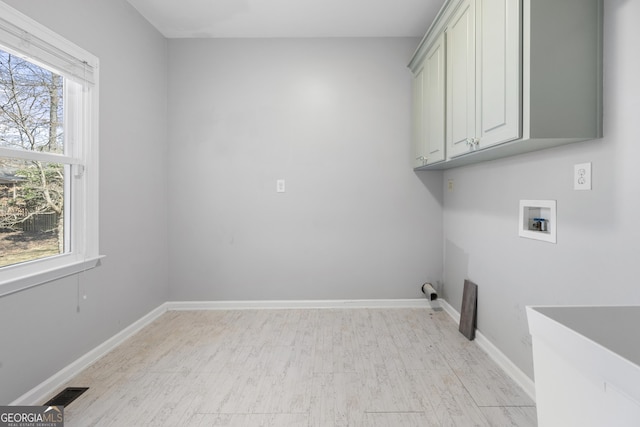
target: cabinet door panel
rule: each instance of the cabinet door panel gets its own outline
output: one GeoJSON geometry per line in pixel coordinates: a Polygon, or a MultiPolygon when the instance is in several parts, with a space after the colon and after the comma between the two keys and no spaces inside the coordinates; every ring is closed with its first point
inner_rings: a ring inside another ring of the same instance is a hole
{"type": "Polygon", "coordinates": [[[478,75],[477,110],[478,129],[476,133],[480,140],[480,149],[485,147],[521,138],[521,111],[520,22],[520,0],[482,0],[478,4],[478,18],[477,71],[478,75]]]}
{"type": "Polygon", "coordinates": [[[414,168],[426,165],[426,159],[428,156],[428,151],[424,132],[425,128],[424,95],[425,78],[424,65],[421,65],[418,71],[414,74],[413,81],[413,103],[412,138],[412,163],[414,168]]]}
{"type": "Polygon", "coordinates": [[[445,118],[445,54],[444,35],[441,35],[427,53],[424,66],[425,80],[424,92],[425,122],[425,127],[424,131],[428,153],[428,164],[445,160],[445,129],[446,125],[445,118]]]}
{"type": "Polygon", "coordinates": [[[447,55],[447,154],[449,158],[469,151],[467,140],[475,137],[476,128],[475,124],[476,94],[475,29],[475,1],[465,0],[459,7],[445,31],[446,35],[447,55]]]}

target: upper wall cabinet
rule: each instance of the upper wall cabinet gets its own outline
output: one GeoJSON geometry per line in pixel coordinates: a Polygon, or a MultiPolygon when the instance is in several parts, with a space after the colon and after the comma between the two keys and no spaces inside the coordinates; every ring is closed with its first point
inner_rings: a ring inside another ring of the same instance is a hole
{"type": "Polygon", "coordinates": [[[445,57],[444,34],[440,34],[430,47],[414,75],[413,81],[414,105],[413,109],[414,167],[420,167],[443,161],[445,157],[445,57]]]}
{"type": "Polygon", "coordinates": [[[414,112],[413,117],[414,165],[416,169],[445,169],[570,143],[602,137],[602,0],[448,0],[423,39],[409,65],[414,77],[414,112]]]}

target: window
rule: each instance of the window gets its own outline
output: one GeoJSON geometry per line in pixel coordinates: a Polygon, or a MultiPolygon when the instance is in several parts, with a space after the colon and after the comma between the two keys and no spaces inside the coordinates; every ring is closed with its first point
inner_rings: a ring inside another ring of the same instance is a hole
{"type": "Polygon", "coordinates": [[[0,296],[94,267],[98,262],[98,210],[97,83],[98,59],[0,1],[0,296]]]}

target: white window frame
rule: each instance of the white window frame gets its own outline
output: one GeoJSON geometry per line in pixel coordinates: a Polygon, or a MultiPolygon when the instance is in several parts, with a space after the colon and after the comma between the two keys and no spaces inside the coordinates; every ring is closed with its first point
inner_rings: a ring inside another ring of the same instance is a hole
{"type": "Polygon", "coordinates": [[[0,297],[96,267],[100,262],[98,234],[98,189],[98,58],[23,14],[0,1],[0,48],[8,52],[62,75],[65,80],[65,109],[64,113],[65,141],[65,155],[31,151],[22,151],[0,147],[0,156],[59,163],[69,165],[65,187],[65,227],[69,227],[69,250],[62,254],[0,268],[0,297]]]}

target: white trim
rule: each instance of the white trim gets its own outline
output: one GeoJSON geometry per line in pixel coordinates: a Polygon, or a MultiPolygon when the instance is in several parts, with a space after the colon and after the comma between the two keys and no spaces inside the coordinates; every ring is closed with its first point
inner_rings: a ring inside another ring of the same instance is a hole
{"type": "Polygon", "coordinates": [[[79,373],[145,327],[154,321],[167,311],[166,303],[164,303],[101,344],[62,369],[9,404],[11,406],[19,406],[40,405],[55,392],[59,388],[79,373]]]}
{"type": "Polygon", "coordinates": [[[64,154],[52,153],[36,151],[25,150],[13,148],[0,147],[0,156],[17,158],[26,160],[30,160],[54,163],[71,164],[82,164],[82,160],[78,158],[74,158],[68,155],[64,154]]]}
{"type": "Polygon", "coordinates": [[[443,299],[438,299],[441,303],[441,305],[445,312],[447,312],[454,321],[458,325],[460,320],[460,315],[447,301],[443,299]]]}
{"type": "Polygon", "coordinates": [[[85,259],[69,261],[74,257],[68,253],[60,256],[55,256],[44,259],[31,261],[33,264],[38,263],[39,269],[33,268],[34,273],[24,274],[24,265],[6,266],[2,272],[4,277],[0,282],[0,298],[23,290],[37,286],[75,274],[86,271],[101,265],[101,260],[106,256],[98,256],[85,259]]]}
{"type": "Polygon", "coordinates": [[[0,1],[0,34],[3,40],[2,45],[20,56],[24,54],[48,67],[63,72],[66,76],[81,82],[94,83],[93,74],[98,65],[98,60],[94,55],[41,24],[23,13],[0,1]]]}
{"type": "Polygon", "coordinates": [[[308,308],[329,309],[352,308],[397,308],[420,307],[429,307],[428,301],[424,298],[418,299],[384,299],[362,300],[278,300],[256,301],[171,301],[166,303],[167,310],[171,311],[192,310],[229,310],[252,309],[301,309],[308,308]]]}
{"type": "Polygon", "coordinates": [[[535,383],[521,370],[503,353],[490,341],[480,332],[476,330],[476,342],[503,370],[507,375],[517,383],[534,402],[536,401],[535,394],[535,383]]]}
{"type": "MultiPolygon", "coordinates": [[[[490,357],[513,381],[517,383],[534,402],[536,401],[535,394],[535,383],[489,340],[477,329],[475,341],[479,347],[485,351],[490,357]]],[[[449,304],[445,300],[439,299],[443,308],[457,324],[459,324],[460,314],[449,304]]]]}

